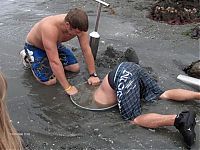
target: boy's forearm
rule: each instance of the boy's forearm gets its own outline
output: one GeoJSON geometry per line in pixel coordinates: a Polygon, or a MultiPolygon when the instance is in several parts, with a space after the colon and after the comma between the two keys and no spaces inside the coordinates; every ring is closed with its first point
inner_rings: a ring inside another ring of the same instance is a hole
{"type": "Polygon", "coordinates": [[[60,83],[63,88],[64,89],[68,88],[70,85],[70,84],[66,78],[65,73],[63,67],[59,64],[54,63],[50,63],[52,70],[56,78],[60,83]]]}
{"type": "Polygon", "coordinates": [[[86,62],[89,74],[91,74],[95,72],[96,72],[94,59],[92,53],[85,53],[84,57],[85,55],[85,62],[86,62]]]}

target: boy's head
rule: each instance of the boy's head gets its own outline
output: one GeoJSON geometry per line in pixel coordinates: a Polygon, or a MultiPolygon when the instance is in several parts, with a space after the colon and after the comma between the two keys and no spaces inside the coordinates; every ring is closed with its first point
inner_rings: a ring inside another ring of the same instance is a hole
{"type": "Polygon", "coordinates": [[[86,13],[86,12],[81,9],[77,8],[72,8],[74,9],[70,9],[65,18],[65,22],[68,22],[73,29],[77,29],[81,31],[87,32],[88,30],[88,17],[86,13]]]}

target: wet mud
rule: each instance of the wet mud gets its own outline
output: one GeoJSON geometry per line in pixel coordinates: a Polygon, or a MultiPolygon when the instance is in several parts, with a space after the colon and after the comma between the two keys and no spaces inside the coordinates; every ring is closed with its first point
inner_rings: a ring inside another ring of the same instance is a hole
{"type": "MultiPolygon", "coordinates": [[[[108,46],[106,50],[101,54],[99,56],[96,60],[96,66],[98,67],[109,68],[113,68],[122,62],[133,62],[137,64],[139,64],[139,59],[138,55],[137,55],[135,50],[131,47],[128,48],[124,51],[120,51],[113,48],[113,46],[108,46]]],[[[145,70],[147,72],[157,81],[158,81],[158,75],[153,71],[152,67],[147,66],[143,66],[141,65],[145,70]]]]}
{"type": "MultiPolygon", "coordinates": [[[[19,133],[23,138],[27,149],[36,150],[57,150],[70,149],[74,150],[97,149],[111,150],[152,149],[186,149],[181,136],[175,128],[171,127],[165,127],[157,129],[148,129],[133,125],[122,120],[117,107],[102,112],[84,110],[74,105],[59,84],[49,87],[42,85],[35,80],[30,70],[24,69],[20,60],[19,53],[23,47],[26,36],[33,24],[42,18],[46,16],[63,13],[73,7],[81,7],[86,10],[89,16],[89,32],[92,32],[94,29],[98,5],[95,1],[81,0],[51,0],[47,1],[41,0],[2,0],[0,4],[1,8],[0,21],[0,69],[6,76],[8,84],[7,104],[13,124],[19,133]]],[[[171,25],[154,21],[146,17],[156,0],[128,0],[124,1],[118,0],[109,0],[110,8],[102,8],[99,27],[100,40],[96,63],[98,75],[101,79],[117,64],[123,60],[139,62],[140,65],[147,68],[151,72],[156,74],[158,83],[165,89],[176,88],[183,88],[191,90],[200,91],[186,84],[182,83],[176,80],[177,75],[185,73],[182,67],[199,60],[199,40],[193,39],[182,34],[184,32],[196,27],[196,23],[181,25],[171,25]],[[112,46],[111,50],[106,52],[108,46],[112,46]],[[130,48],[134,50],[129,52],[130,48]],[[136,58],[133,56],[137,54],[136,58]],[[112,58],[108,57],[109,54],[112,58]]],[[[197,134],[197,139],[195,144],[191,149],[196,150],[200,148],[200,126],[199,122],[200,118],[200,106],[199,101],[192,101],[183,103],[168,101],[157,101],[156,103],[148,104],[143,104],[143,113],[154,112],[164,114],[175,114],[185,110],[191,109],[197,112],[197,124],[195,129],[197,134]]],[[[68,48],[73,48],[81,67],[80,72],[76,74],[66,73],[70,83],[76,85],[87,81],[88,74],[83,56],[77,38],[65,43],[68,48]]],[[[87,92],[81,96],[86,97],[87,92]]]]}
{"type": "Polygon", "coordinates": [[[101,54],[100,55],[96,60],[96,65],[99,67],[109,68],[113,68],[118,64],[125,61],[137,63],[135,64],[139,64],[139,60],[138,56],[133,48],[129,47],[130,48],[127,48],[125,52],[114,49],[114,47],[112,46],[108,46],[106,50],[101,54]]]}

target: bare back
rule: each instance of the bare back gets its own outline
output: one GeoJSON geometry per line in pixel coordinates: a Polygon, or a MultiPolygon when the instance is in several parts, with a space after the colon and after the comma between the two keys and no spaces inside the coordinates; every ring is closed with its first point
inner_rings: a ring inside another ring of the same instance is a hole
{"type": "Polygon", "coordinates": [[[108,82],[108,75],[106,75],[101,84],[99,88],[95,91],[94,96],[95,101],[100,104],[106,106],[111,106],[117,103],[117,99],[115,91],[111,88],[108,82]]]}
{"type": "Polygon", "coordinates": [[[43,41],[46,37],[44,36],[44,32],[52,32],[50,33],[54,36],[52,37],[55,43],[55,44],[68,41],[73,38],[75,37],[75,35],[71,35],[66,31],[64,25],[65,27],[64,17],[65,19],[66,14],[59,14],[61,15],[50,16],[43,19],[34,25],[33,27],[28,34],[26,40],[33,45],[39,48],[44,49],[43,41]]]}

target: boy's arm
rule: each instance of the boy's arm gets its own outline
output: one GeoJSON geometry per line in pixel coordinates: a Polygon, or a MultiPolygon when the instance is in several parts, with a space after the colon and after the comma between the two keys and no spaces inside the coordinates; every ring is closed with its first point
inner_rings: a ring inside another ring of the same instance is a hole
{"type": "MultiPolygon", "coordinates": [[[[88,34],[87,32],[81,32],[78,36],[79,41],[80,45],[81,48],[85,59],[85,61],[87,65],[88,70],[90,75],[96,73],[95,64],[91,49],[89,45],[88,34]]],[[[98,76],[97,77],[91,76],[90,76],[88,80],[88,83],[94,85],[98,85],[100,82],[100,80],[98,76]]]]}
{"type": "Polygon", "coordinates": [[[56,28],[46,25],[42,29],[42,39],[43,45],[45,49],[47,56],[49,60],[50,66],[56,78],[60,83],[63,88],[64,88],[67,93],[67,94],[72,95],[77,93],[78,92],[76,88],[76,87],[70,85],[70,84],[66,78],[65,74],[64,69],[60,60],[59,57],[57,46],[57,42],[58,32],[56,28]],[[51,32],[48,31],[51,30],[51,32]],[[69,88],[70,87],[72,88],[69,88]]]}

